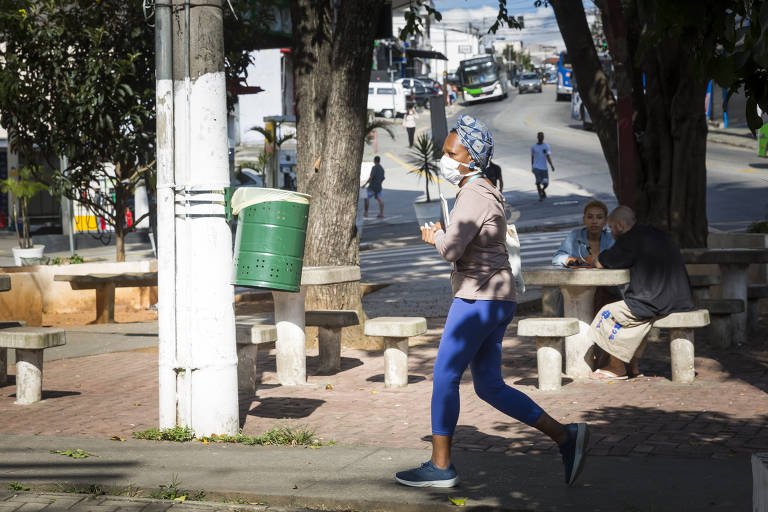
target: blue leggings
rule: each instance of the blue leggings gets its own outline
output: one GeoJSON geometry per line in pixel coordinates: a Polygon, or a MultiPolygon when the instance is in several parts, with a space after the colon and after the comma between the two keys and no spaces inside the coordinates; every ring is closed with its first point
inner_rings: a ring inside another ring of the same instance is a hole
{"type": "Polygon", "coordinates": [[[438,435],[453,436],[460,410],[459,386],[462,375],[470,364],[475,391],[480,398],[507,415],[532,426],[538,421],[543,411],[536,403],[523,393],[505,384],[501,374],[501,349],[504,332],[514,315],[517,303],[509,301],[487,300],[469,300],[455,297],[449,311],[434,367],[433,390],[431,405],[432,433],[438,435]]]}

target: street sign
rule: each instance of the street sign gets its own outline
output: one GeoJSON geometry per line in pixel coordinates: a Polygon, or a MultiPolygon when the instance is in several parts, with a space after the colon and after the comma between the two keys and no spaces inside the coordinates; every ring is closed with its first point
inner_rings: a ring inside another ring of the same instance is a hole
{"type": "Polygon", "coordinates": [[[458,48],[458,52],[461,54],[471,54],[472,52],[472,46],[470,45],[459,45],[458,48]]]}

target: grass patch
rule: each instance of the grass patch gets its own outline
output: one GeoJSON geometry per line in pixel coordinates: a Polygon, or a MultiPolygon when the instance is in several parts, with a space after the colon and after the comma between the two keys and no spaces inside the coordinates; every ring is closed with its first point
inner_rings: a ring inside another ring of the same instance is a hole
{"type": "Polygon", "coordinates": [[[184,426],[176,426],[169,428],[162,429],[152,428],[147,430],[135,432],[131,435],[136,439],[147,440],[164,441],[185,442],[190,441],[195,438],[194,433],[191,428],[184,426]]]}
{"type": "Polygon", "coordinates": [[[65,456],[76,459],[84,459],[95,455],[79,448],[78,448],[74,450],[70,449],[64,450],[50,450],[50,453],[65,456]]]}
{"type": "MultiPolygon", "coordinates": [[[[261,435],[251,436],[240,433],[233,435],[217,435],[205,436],[198,439],[204,443],[234,443],[247,445],[276,446],[298,446],[319,447],[324,444],[316,437],[315,432],[306,426],[292,427],[283,426],[273,428],[261,435]]],[[[191,428],[187,427],[176,426],[171,428],[163,429],[154,428],[142,431],[135,432],[131,435],[136,439],[162,441],[186,442],[197,438],[191,428]]],[[[325,445],[335,444],[331,442],[325,445]]]]}
{"type": "Polygon", "coordinates": [[[31,489],[19,482],[10,482],[8,485],[8,490],[12,492],[23,491],[28,491],[31,489]]]}
{"type": "Polygon", "coordinates": [[[181,488],[181,483],[178,478],[178,475],[174,474],[170,483],[166,485],[160,484],[158,490],[153,492],[150,496],[151,498],[181,502],[189,500],[192,501],[200,501],[204,500],[206,493],[202,490],[192,491],[194,490],[186,490],[181,488]]]}

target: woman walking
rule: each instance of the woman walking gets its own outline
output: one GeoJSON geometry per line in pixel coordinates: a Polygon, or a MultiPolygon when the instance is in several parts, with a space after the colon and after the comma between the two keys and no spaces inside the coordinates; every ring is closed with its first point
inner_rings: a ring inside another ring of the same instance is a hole
{"type": "Polygon", "coordinates": [[[403,121],[403,125],[407,132],[409,144],[409,148],[413,147],[416,124],[417,115],[415,110],[413,106],[408,108],[407,112],[404,117],[403,121]]]}
{"type": "Polygon", "coordinates": [[[565,483],[571,486],[583,467],[589,434],[586,423],[562,425],[545,412],[525,394],[505,384],[501,374],[501,345],[504,333],[515,312],[516,295],[505,243],[506,227],[502,196],[482,174],[493,153],[493,136],[483,123],[468,115],[463,115],[445,140],[440,167],[442,178],[460,188],[446,230],[438,223],[422,229],[422,240],[435,246],[443,258],[454,264],[451,279],[454,298],[449,311],[434,367],[431,407],[432,439],[432,458],[419,467],[396,473],[395,478],[401,484],[417,487],[453,487],[459,480],[457,472],[451,461],[451,445],[459,414],[459,383],[466,368],[471,366],[474,388],[479,397],[500,411],[543,432],[559,445],[565,467],[565,483]]]}

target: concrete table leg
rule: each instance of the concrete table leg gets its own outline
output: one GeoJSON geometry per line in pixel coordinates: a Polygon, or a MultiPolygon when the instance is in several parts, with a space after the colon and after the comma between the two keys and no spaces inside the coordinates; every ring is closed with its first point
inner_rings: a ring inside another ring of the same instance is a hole
{"type": "Polygon", "coordinates": [[[96,287],[96,308],[97,316],[95,322],[97,324],[114,323],[115,293],[115,284],[106,283],[96,287]]]}
{"type": "Polygon", "coordinates": [[[16,369],[17,373],[16,378],[16,404],[24,405],[40,401],[42,397],[43,354],[43,349],[16,349],[16,369]]]}
{"type": "Polygon", "coordinates": [[[238,382],[238,393],[248,392],[249,396],[254,396],[256,393],[257,382],[256,381],[256,368],[257,362],[258,346],[253,343],[248,345],[237,345],[238,367],[237,366],[238,382]]]}
{"type": "Polygon", "coordinates": [[[748,265],[738,264],[720,264],[721,278],[722,297],[728,299],[739,299],[743,301],[744,305],[744,312],[731,315],[733,326],[733,334],[732,339],[734,344],[739,345],[746,343],[747,313],[747,302],[748,282],[747,275],[748,265]]]}
{"type": "Polygon", "coordinates": [[[589,336],[589,331],[592,318],[595,287],[580,287],[562,287],[565,317],[577,318],[580,322],[580,330],[579,334],[567,337],[565,343],[566,374],[570,377],[576,379],[586,379],[593,371],[592,364],[594,349],[593,343],[589,336]]]}
{"type": "Polygon", "coordinates": [[[710,312],[710,324],[708,329],[709,339],[709,345],[713,347],[713,348],[722,349],[728,348],[731,344],[731,340],[733,336],[735,322],[733,320],[731,315],[715,315],[710,312]]]}
{"type": "Polygon", "coordinates": [[[561,371],[562,365],[562,361],[563,339],[558,337],[537,337],[536,343],[537,349],[538,389],[545,391],[556,391],[561,389],[562,377],[561,371]]]}
{"type": "Polygon", "coordinates": [[[302,286],[300,292],[296,293],[273,291],[277,335],[276,348],[276,363],[278,380],[283,385],[301,385],[306,384],[306,360],[305,307],[306,288],[302,286]]]}
{"type": "Polygon", "coordinates": [[[340,358],[341,328],[329,328],[319,327],[318,337],[319,359],[319,371],[324,372],[340,371],[340,358]]]}
{"type": "Polygon", "coordinates": [[[7,381],[7,366],[8,362],[7,349],[5,348],[0,348],[0,386],[6,385],[7,381]]]}
{"type": "Polygon", "coordinates": [[[560,316],[558,309],[559,295],[559,289],[554,287],[542,287],[542,317],[556,317],[560,316]]]}
{"type": "Polygon", "coordinates": [[[673,382],[685,384],[693,383],[695,377],[694,362],[694,331],[691,329],[670,329],[670,336],[671,342],[670,347],[672,375],[673,382]]]}
{"type": "Polygon", "coordinates": [[[385,350],[384,354],[385,374],[385,388],[405,387],[408,383],[408,338],[392,337],[384,337],[385,350]]]}

